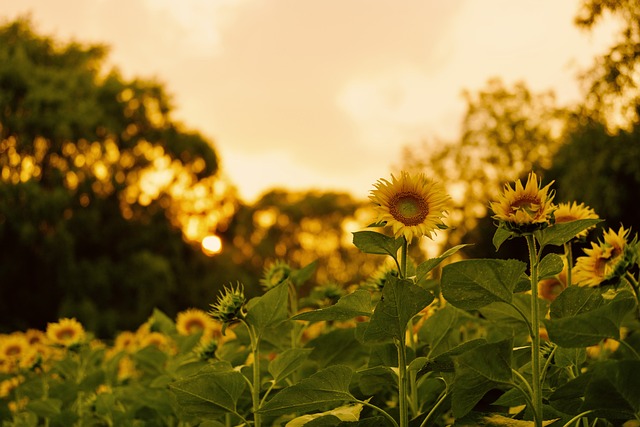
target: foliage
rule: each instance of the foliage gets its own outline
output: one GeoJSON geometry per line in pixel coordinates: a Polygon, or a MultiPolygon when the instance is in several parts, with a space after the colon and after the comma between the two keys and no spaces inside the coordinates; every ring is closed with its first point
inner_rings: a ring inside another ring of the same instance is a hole
{"type": "Polygon", "coordinates": [[[541,93],[532,93],[523,81],[508,87],[498,77],[488,80],[486,87],[476,93],[464,92],[467,108],[462,124],[460,140],[454,142],[426,141],[422,145],[404,147],[403,166],[408,169],[423,170],[432,176],[438,177],[446,186],[453,199],[454,206],[447,223],[452,227],[447,236],[449,246],[478,240],[472,234],[479,218],[485,217],[487,212],[486,200],[493,199],[501,189],[501,185],[511,177],[524,175],[534,167],[549,165],[560,141],[565,112],[556,106],[554,96],[551,92],[541,93]]]}
{"type": "Polygon", "coordinates": [[[544,279],[558,276],[565,267],[561,256],[549,250],[575,243],[575,236],[599,220],[581,219],[525,233],[499,227],[493,239],[497,248],[509,240],[525,240],[531,252],[529,263],[511,259],[472,259],[450,262],[463,245],[417,264],[404,262],[406,241],[367,229],[353,233],[354,245],[370,257],[390,257],[399,270],[380,287],[354,286],[335,300],[326,300],[326,293],[316,292],[303,298],[299,291],[312,281],[318,264],[313,262],[300,268],[278,265],[285,273],[260,295],[246,301],[239,285],[225,289],[214,304],[211,294],[211,317],[184,312],[173,319],[158,310],[135,331],[123,331],[107,344],[79,334],[80,340],[56,345],[52,326],[45,333],[31,330],[0,336],[0,413],[5,425],[137,425],[230,425],[311,426],[368,425],[416,426],[475,425],[569,426],[580,420],[597,425],[612,426],[640,417],[640,355],[637,265],[640,247],[636,239],[626,242],[633,268],[596,288],[569,284],[551,301],[540,298],[537,289],[544,279]],[[433,270],[444,262],[439,281],[433,270]]]}
{"type": "Polygon", "coordinates": [[[72,313],[102,336],[140,323],[154,305],[174,313],[181,304],[197,305],[200,291],[221,278],[212,272],[220,261],[205,258],[195,245],[203,235],[224,227],[235,206],[234,196],[217,175],[218,158],[211,144],[196,133],[184,130],[170,118],[171,106],[162,86],[147,80],[124,81],[115,70],[105,73],[102,66],[106,48],[72,43],[63,45],[33,32],[29,21],[21,19],[0,27],[0,272],[4,280],[0,293],[0,323],[3,328],[41,327],[50,319],[72,313]]]}

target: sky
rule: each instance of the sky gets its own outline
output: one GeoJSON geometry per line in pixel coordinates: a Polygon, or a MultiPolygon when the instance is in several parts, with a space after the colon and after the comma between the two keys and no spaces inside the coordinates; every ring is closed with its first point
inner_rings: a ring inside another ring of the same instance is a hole
{"type": "Polygon", "coordinates": [[[155,79],[163,84],[176,106],[173,118],[212,141],[220,157],[222,173],[237,187],[240,197],[250,203],[269,189],[344,191],[364,200],[376,181],[400,170],[402,148],[428,141],[456,140],[465,108],[462,90],[479,91],[491,77],[500,77],[508,85],[523,80],[535,93],[553,89],[561,106],[581,99],[577,73],[591,64],[594,57],[613,43],[616,25],[613,20],[606,20],[592,33],[581,31],[572,24],[581,0],[145,0],[0,0],[0,20],[5,21],[29,14],[37,32],[65,41],[106,44],[110,49],[107,66],[118,68],[125,78],[155,79]]]}

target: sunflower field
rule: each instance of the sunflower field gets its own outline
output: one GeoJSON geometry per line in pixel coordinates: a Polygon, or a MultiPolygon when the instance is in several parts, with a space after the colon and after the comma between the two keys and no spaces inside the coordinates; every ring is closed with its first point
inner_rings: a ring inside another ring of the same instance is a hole
{"type": "Polygon", "coordinates": [[[26,330],[0,336],[0,416],[3,426],[309,426],[604,426],[640,426],[640,322],[638,276],[640,249],[637,238],[626,228],[602,230],[599,238],[593,238],[601,221],[593,210],[578,202],[554,204],[553,182],[544,186],[535,173],[508,186],[490,205],[496,225],[493,243],[497,250],[506,240],[518,240],[528,249],[529,262],[512,259],[461,259],[459,245],[416,265],[408,255],[410,244],[445,230],[449,199],[442,186],[421,174],[403,173],[377,182],[369,197],[377,214],[374,222],[353,234],[353,244],[363,252],[389,261],[366,282],[347,287],[328,285],[302,295],[301,288],[314,274],[315,262],[295,269],[283,259],[266,267],[261,281],[264,294],[247,300],[242,283],[229,284],[219,295],[212,295],[209,311],[186,309],[172,319],[158,309],[136,330],[121,332],[111,340],[97,340],[75,318],[63,318],[49,324],[46,330],[26,330]],[[572,248],[579,241],[590,245],[574,256],[572,248]]]}

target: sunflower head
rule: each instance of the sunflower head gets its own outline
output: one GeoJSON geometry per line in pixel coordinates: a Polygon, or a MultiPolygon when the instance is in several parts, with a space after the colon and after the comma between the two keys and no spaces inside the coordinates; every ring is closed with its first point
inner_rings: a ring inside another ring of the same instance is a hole
{"type": "Polygon", "coordinates": [[[292,270],[289,264],[284,261],[280,260],[276,260],[275,262],[265,268],[264,271],[263,276],[260,280],[261,284],[266,291],[288,280],[291,274],[292,270]]]}
{"type": "MultiPolygon", "coordinates": [[[[565,223],[578,220],[587,219],[598,219],[599,217],[592,208],[586,206],[582,203],[578,204],[574,201],[573,203],[559,203],[554,213],[555,224],[565,223]]],[[[576,235],[576,238],[583,239],[587,236],[589,230],[595,228],[595,225],[582,231],[576,235]]]]}
{"type": "Polygon", "coordinates": [[[396,238],[403,236],[410,242],[414,237],[426,236],[432,238],[436,229],[447,228],[441,220],[448,213],[450,198],[440,183],[430,180],[422,172],[412,176],[407,171],[402,171],[399,178],[391,175],[392,180],[381,179],[374,184],[375,189],[371,191],[369,198],[375,205],[375,209],[377,216],[376,222],[385,224],[391,227],[396,238]]]}
{"type": "Polygon", "coordinates": [[[226,325],[240,319],[244,316],[243,310],[245,302],[244,290],[242,284],[238,283],[234,289],[233,285],[226,287],[225,285],[223,295],[219,295],[215,304],[211,304],[210,316],[226,325]]]}
{"type": "Polygon", "coordinates": [[[74,318],[62,318],[57,322],[48,324],[46,334],[49,341],[56,345],[67,347],[72,347],[82,343],[85,339],[85,331],[81,323],[80,323],[74,318]]]}
{"type": "Polygon", "coordinates": [[[603,234],[603,238],[596,243],[591,242],[591,248],[584,249],[585,255],[577,258],[573,273],[576,285],[593,287],[615,283],[639,262],[637,236],[630,243],[628,240],[630,231],[620,227],[619,232],[609,229],[603,234]]]}
{"type": "Polygon", "coordinates": [[[196,308],[190,308],[178,313],[176,319],[176,326],[177,332],[181,335],[189,335],[197,333],[201,333],[205,335],[213,328],[212,325],[213,321],[209,315],[204,311],[196,308]]]}
{"type": "Polygon", "coordinates": [[[542,188],[535,173],[531,172],[528,177],[527,183],[523,186],[521,180],[516,181],[514,187],[506,184],[503,192],[496,201],[491,202],[490,206],[494,213],[493,218],[498,220],[503,227],[512,232],[519,234],[529,233],[545,228],[554,221],[553,213],[556,207],[551,203],[555,194],[550,188],[552,182],[542,188]]]}

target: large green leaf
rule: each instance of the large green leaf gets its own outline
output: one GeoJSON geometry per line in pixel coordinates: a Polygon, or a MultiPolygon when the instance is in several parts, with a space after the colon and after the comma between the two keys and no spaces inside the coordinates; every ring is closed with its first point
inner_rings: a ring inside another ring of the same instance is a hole
{"type": "Polygon", "coordinates": [[[246,320],[256,331],[258,337],[261,337],[266,329],[276,325],[288,319],[288,287],[286,283],[282,283],[267,291],[264,295],[251,299],[247,305],[247,313],[246,320]]]}
{"type": "Polygon", "coordinates": [[[451,305],[447,305],[443,308],[438,310],[425,321],[418,333],[418,336],[421,342],[425,342],[428,346],[427,358],[433,358],[451,349],[460,343],[460,335],[458,325],[469,320],[469,315],[465,312],[451,305]]]}
{"type": "Polygon", "coordinates": [[[418,265],[416,273],[418,283],[425,278],[427,274],[447,258],[454,254],[463,247],[468,246],[468,244],[462,244],[453,247],[446,251],[438,257],[429,259],[425,261],[418,265]]]}
{"type": "Polygon", "coordinates": [[[382,293],[382,298],[377,304],[364,336],[364,340],[367,344],[386,342],[395,339],[404,338],[408,321],[433,301],[434,297],[432,293],[416,285],[410,280],[399,279],[391,275],[385,284],[382,293]]]}
{"type": "Polygon", "coordinates": [[[245,390],[246,384],[245,378],[229,364],[225,362],[219,362],[191,377],[172,383],[169,387],[174,393],[181,408],[191,415],[210,416],[230,412],[236,412],[237,401],[245,390]]]}
{"type": "Polygon", "coordinates": [[[396,259],[398,250],[399,250],[403,243],[403,239],[401,238],[396,239],[375,231],[365,230],[363,231],[353,232],[353,244],[364,253],[372,254],[389,255],[396,259]]]}
{"type": "Polygon", "coordinates": [[[283,389],[264,405],[258,412],[268,416],[276,416],[293,413],[306,413],[310,411],[324,409],[328,406],[341,404],[346,401],[356,401],[349,391],[349,387],[353,373],[352,369],[343,365],[334,365],[319,371],[312,375],[289,387],[283,389]]]}
{"type": "Polygon", "coordinates": [[[582,219],[569,222],[556,224],[541,230],[535,232],[534,234],[541,247],[548,245],[552,245],[561,246],[573,238],[582,231],[601,222],[601,219],[582,219]]]}
{"type": "Polygon", "coordinates": [[[442,293],[445,299],[454,306],[468,310],[474,310],[496,301],[511,302],[514,290],[519,279],[526,269],[526,264],[517,260],[485,259],[467,260],[455,262],[444,267],[442,273],[442,293]]]}
{"type": "Polygon", "coordinates": [[[538,275],[539,279],[542,279],[554,276],[560,273],[564,268],[564,262],[561,256],[557,254],[553,253],[549,253],[542,259],[539,265],[538,275]]]}
{"type": "Polygon", "coordinates": [[[274,379],[275,382],[278,382],[285,378],[299,368],[309,356],[313,349],[301,348],[292,348],[286,350],[280,354],[269,363],[268,370],[274,379]]]}
{"type": "Polygon", "coordinates": [[[550,314],[552,319],[543,319],[551,341],[563,347],[582,347],[594,345],[606,338],[619,339],[620,335],[619,331],[622,319],[636,307],[635,297],[629,291],[619,291],[613,299],[606,300],[600,295],[599,290],[574,287],[570,287],[561,293],[552,304],[550,314]]]}
{"type": "Polygon", "coordinates": [[[640,411],[640,360],[622,360],[620,361],[607,361],[595,366],[591,375],[584,394],[584,402],[581,411],[592,410],[598,411],[595,415],[612,419],[633,419],[640,411]]]}
{"type": "Polygon", "coordinates": [[[454,417],[460,418],[467,414],[482,398],[488,391],[502,384],[511,383],[512,379],[511,359],[512,351],[512,340],[506,340],[500,342],[487,344],[478,346],[458,356],[454,357],[455,377],[452,394],[452,406],[454,417]]]}
{"type": "Polygon", "coordinates": [[[371,293],[365,290],[359,289],[352,293],[344,296],[339,299],[335,305],[317,310],[302,313],[298,314],[291,319],[295,320],[316,321],[343,321],[351,319],[358,316],[371,316],[373,310],[371,300],[371,293]]]}

